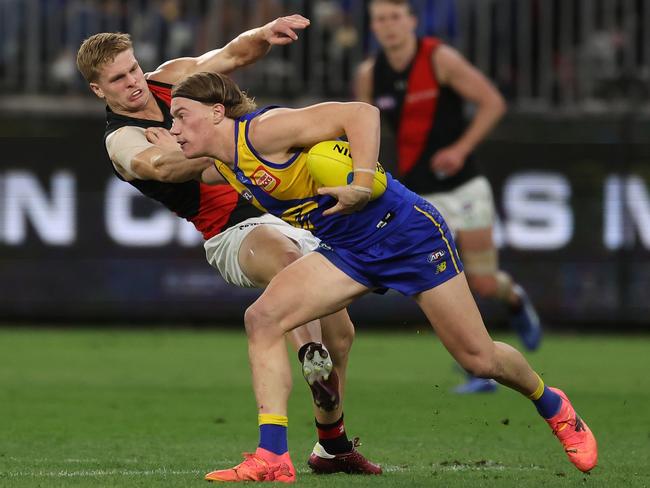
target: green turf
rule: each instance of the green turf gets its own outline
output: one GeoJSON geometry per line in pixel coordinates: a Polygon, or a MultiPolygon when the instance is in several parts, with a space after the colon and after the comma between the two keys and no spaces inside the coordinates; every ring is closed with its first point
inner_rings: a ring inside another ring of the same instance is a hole
{"type": "MultiPolygon", "coordinates": [[[[250,387],[245,340],[241,332],[152,330],[67,331],[0,329],[0,487],[149,487],[208,486],[201,478],[205,471],[238,463],[240,452],[254,450],[257,439],[256,410],[250,387]]],[[[564,387],[598,436],[600,447],[600,466],[590,475],[583,475],[569,464],[560,447],[528,401],[504,389],[493,395],[458,397],[448,392],[459,379],[442,347],[431,333],[377,334],[360,331],[351,356],[346,413],[347,431],[363,438],[362,452],[385,466],[383,477],[317,476],[308,473],[304,462],[315,440],[307,388],[297,379],[290,407],[290,447],[299,472],[298,486],[333,487],[361,486],[520,487],[545,486],[574,486],[631,487],[650,486],[650,339],[646,336],[551,336],[530,360],[551,384],[564,387]]]]}

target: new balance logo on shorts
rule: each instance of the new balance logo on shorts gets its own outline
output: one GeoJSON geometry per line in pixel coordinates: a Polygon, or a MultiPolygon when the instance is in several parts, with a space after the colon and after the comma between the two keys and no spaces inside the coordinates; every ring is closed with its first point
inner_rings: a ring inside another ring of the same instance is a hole
{"type": "Polygon", "coordinates": [[[393,219],[395,215],[393,212],[389,211],[385,215],[376,225],[376,229],[380,229],[384,227],[393,219]]]}

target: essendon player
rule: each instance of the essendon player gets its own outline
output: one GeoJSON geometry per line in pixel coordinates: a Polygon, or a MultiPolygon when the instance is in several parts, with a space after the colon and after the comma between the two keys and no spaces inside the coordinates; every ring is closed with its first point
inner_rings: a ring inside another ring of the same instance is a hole
{"type": "MultiPolygon", "coordinates": [[[[204,236],[207,261],[219,271],[227,282],[243,287],[264,287],[278,271],[318,246],[318,241],[309,232],[291,227],[275,217],[260,213],[228,185],[208,186],[199,181],[201,172],[213,162],[205,158],[186,160],[174,139],[167,131],[173,123],[169,110],[172,85],[197,71],[228,72],[252,62],[266,54],[271,45],[285,45],[297,39],[296,31],[307,27],[310,21],[299,15],[279,18],[262,27],[243,33],[224,47],[193,58],[181,58],[168,61],[151,73],[144,74],[135,57],[130,37],[120,33],[98,33],[85,40],[77,53],[77,66],[95,94],[106,102],[107,123],[104,140],[116,176],[193,224],[204,236]]],[[[322,319],[322,332],[318,321],[311,322],[289,337],[298,350],[304,373],[313,395],[319,440],[314,450],[325,454],[323,469],[328,472],[351,470],[361,473],[375,473],[379,468],[360,456],[346,436],[343,426],[340,392],[345,384],[347,357],[355,331],[346,311],[342,311],[322,319]],[[354,453],[354,465],[350,466],[346,453],[354,453]],[[330,346],[329,354],[320,341],[330,346]]]]}
{"type": "MultiPolygon", "coordinates": [[[[472,152],[505,113],[505,104],[502,97],[489,81],[454,49],[433,37],[418,38],[416,34],[417,21],[408,0],[370,0],[369,9],[371,27],[381,47],[379,54],[363,63],[358,70],[356,84],[357,98],[379,107],[385,128],[391,128],[396,141],[397,175],[406,186],[421,195],[438,209],[454,232],[471,289],[484,298],[496,299],[508,305],[511,325],[517,330],[524,345],[530,350],[537,349],[541,340],[541,329],[538,317],[525,291],[506,273],[499,269],[497,252],[491,235],[495,213],[492,193],[488,180],[479,173],[472,152]],[[469,124],[464,121],[464,100],[476,104],[476,112],[469,124]]],[[[492,381],[470,378],[467,383],[457,388],[458,393],[493,391],[497,384],[492,381]]]]}

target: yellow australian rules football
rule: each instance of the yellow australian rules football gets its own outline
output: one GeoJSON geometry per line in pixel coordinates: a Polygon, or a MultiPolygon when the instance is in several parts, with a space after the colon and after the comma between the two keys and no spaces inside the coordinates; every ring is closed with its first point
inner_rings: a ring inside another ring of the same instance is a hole
{"type": "MultiPolygon", "coordinates": [[[[315,145],[309,150],[306,165],[311,175],[320,186],[327,187],[343,186],[352,183],[354,174],[353,171],[352,159],[350,155],[350,148],[348,142],[331,140],[322,142],[315,145]]],[[[373,200],[381,196],[385,191],[387,187],[387,179],[385,170],[378,161],[373,183],[371,198],[373,200]]]]}

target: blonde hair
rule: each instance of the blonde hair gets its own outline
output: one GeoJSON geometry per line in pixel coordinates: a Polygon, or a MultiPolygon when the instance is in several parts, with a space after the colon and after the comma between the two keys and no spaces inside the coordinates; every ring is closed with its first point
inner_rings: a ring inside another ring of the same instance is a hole
{"type": "Polygon", "coordinates": [[[119,33],[100,33],[92,36],[83,41],[78,51],[76,63],[79,70],[87,82],[96,82],[99,76],[101,69],[104,65],[113,61],[118,54],[132,48],[132,42],[129,34],[119,33]]]}
{"type": "Polygon", "coordinates": [[[225,109],[225,116],[232,118],[237,118],[253,111],[257,108],[253,99],[249,98],[232,79],[225,75],[208,72],[201,72],[192,75],[186,78],[175,86],[172,91],[172,98],[179,97],[191,99],[202,103],[211,104],[219,103],[224,105],[225,109]]]}

